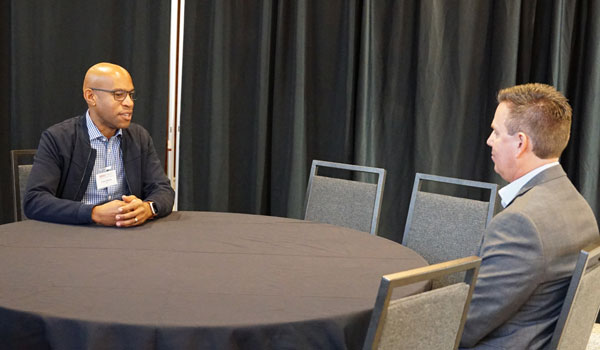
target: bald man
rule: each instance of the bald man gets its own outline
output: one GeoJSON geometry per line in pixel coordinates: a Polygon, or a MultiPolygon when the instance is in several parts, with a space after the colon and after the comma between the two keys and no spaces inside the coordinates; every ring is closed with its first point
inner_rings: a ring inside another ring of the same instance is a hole
{"type": "Polygon", "coordinates": [[[43,132],[28,182],[23,205],[26,216],[31,219],[68,224],[96,224],[108,226],[127,227],[140,225],[150,219],[167,215],[173,210],[174,192],[157,156],[151,137],[143,127],[131,122],[134,108],[135,91],[131,76],[123,67],[109,63],[98,63],[90,68],[85,75],[83,86],[83,96],[88,106],[86,113],[52,126],[43,132]]]}

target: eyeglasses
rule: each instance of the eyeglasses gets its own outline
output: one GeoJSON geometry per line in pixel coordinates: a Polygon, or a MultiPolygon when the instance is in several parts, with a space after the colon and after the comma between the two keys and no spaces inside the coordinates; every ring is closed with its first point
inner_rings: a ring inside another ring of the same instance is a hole
{"type": "Polygon", "coordinates": [[[136,94],[135,90],[128,91],[122,90],[111,90],[96,88],[89,88],[92,90],[105,92],[112,93],[115,100],[118,101],[124,101],[126,98],[128,94],[130,98],[132,99],[130,100],[136,100],[136,94]]]}

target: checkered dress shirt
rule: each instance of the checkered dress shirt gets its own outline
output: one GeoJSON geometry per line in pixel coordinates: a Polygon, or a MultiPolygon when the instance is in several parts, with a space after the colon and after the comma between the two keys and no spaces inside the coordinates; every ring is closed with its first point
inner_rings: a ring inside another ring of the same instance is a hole
{"type": "Polygon", "coordinates": [[[91,119],[88,111],[86,114],[86,121],[91,147],[96,150],[96,156],[94,168],[86,191],[82,200],[83,204],[91,204],[95,205],[117,199],[121,199],[122,195],[127,194],[128,190],[125,178],[122,156],[122,152],[120,146],[122,134],[122,130],[120,128],[114,136],[108,139],[101,133],[91,119]],[[109,166],[111,170],[116,170],[117,184],[101,189],[97,189],[96,175],[105,171],[109,166]]]}

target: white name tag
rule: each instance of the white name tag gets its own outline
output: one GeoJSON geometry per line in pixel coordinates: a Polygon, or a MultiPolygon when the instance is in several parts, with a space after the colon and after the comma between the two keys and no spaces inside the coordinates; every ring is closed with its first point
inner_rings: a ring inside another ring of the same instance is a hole
{"type": "Polygon", "coordinates": [[[106,188],[110,186],[112,186],[117,185],[116,170],[111,170],[110,171],[111,167],[108,167],[102,172],[96,175],[96,179],[97,187],[98,190],[106,188]]]}

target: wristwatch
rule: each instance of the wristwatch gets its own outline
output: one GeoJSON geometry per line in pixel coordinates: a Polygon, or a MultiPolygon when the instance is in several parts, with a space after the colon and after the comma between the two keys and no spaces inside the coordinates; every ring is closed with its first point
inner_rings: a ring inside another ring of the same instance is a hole
{"type": "Polygon", "coordinates": [[[155,203],[150,201],[148,201],[149,205],[153,215],[153,217],[158,215],[158,211],[155,203]]]}

